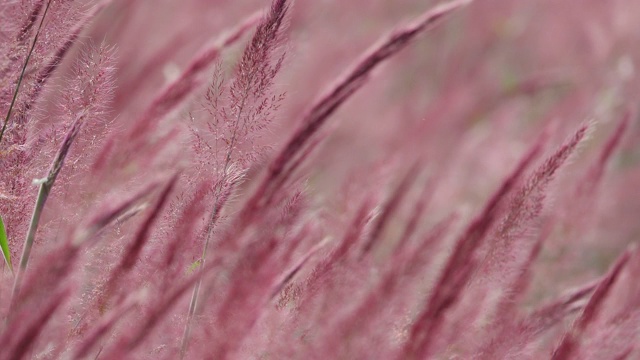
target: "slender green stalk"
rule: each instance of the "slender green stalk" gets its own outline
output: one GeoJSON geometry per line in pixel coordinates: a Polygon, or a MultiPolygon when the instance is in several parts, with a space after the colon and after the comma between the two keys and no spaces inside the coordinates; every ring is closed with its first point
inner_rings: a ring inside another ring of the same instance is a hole
{"type": "Polygon", "coordinates": [[[51,190],[64,164],[64,162],[72,144],[78,134],[83,123],[86,117],[86,112],[77,117],[71,126],[56,156],[53,161],[46,177],[42,179],[38,180],[39,185],[39,190],[31,220],[25,240],[19,266],[14,283],[9,310],[10,315],[15,303],[19,296],[20,288],[24,273],[27,267],[41,215],[51,190]]]}
{"type": "Polygon", "coordinates": [[[45,19],[52,1],[53,0],[49,0],[46,6],[35,35],[19,76],[15,90],[7,113],[1,130],[0,131],[0,144],[1,142],[12,113],[14,106],[16,102],[20,87],[25,75],[27,67],[34,50],[43,25],[45,19]]]}
{"type": "Polygon", "coordinates": [[[16,299],[20,289],[20,285],[25,271],[27,267],[36,232],[38,227],[43,208],[50,193],[53,183],[53,182],[46,181],[40,184],[39,190],[34,209],[25,241],[21,257],[12,292],[10,310],[14,308],[16,299]]]}
{"type": "Polygon", "coordinates": [[[13,270],[10,251],[8,245],[8,240],[7,233],[5,228],[4,221],[0,215],[0,249],[6,264],[9,268],[13,275],[13,270]]]}
{"type": "MultiPolygon", "coordinates": [[[[225,142],[227,146],[223,167],[217,168],[222,170],[218,177],[220,179],[214,191],[214,204],[207,227],[199,269],[204,269],[208,249],[219,214],[237,182],[230,178],[229,170],[232,164],[232,156],[239,140],[240,132],[247,125],[248,117],[245,113],[246,107],[250,106],[249,101],[251,96],[258,97],[264,95],[269,86],[269,82],[279,70],[280,62],[271,69],[265,69],[269,66],[271,52],[277,45],[281,25],[288,8],[286,0],[275,0],[268,15],[263,19],[255,33],[250,44],[245,50],[243,57],[238,67],[239,71],[241,98],[237,99],[232,95],[232,106],[235,116],[230,140],[225,142]]],[[[180,360],[186,355],[193,320],[198,310],[198,299],[202,278],[200,278],[194,287],[181,347],[180,360]]],[[[216,139],[216,157],[218,141],[216,139]]]]}
{"type": "MultiPolygon", "coordinates": [[[[217,193],[214,197],[214,204],[207,228],[201,261],[198,267],[200,269],[204,268],[208,249],[213,232],[218,216],[229,195],[223,193],[223,187],[228,178],[232,155],[237,141],[237,136],[238,130],[243,119],[242,114],[249,96],[248,92],[244,92],[236,117],[230,143],[227,150],[221,178],[215,191],[217,193]]],[[[183,359],[186,354],[193,320],[197,310],[199,292],[202,280],[203,279],[199,279],[194,288],[191,300],[186,324],[181,346],[180,359],[183,359]]],[[[250,76],[254,75],[252,71],[250,76]]]]}
{"type": "MultiPolygon", "coordinates": [[[[202,280],[201,277],[195,284],[190,302],[187,320],[181,346],[180,359],[183,359],[187,352],[193,319],[197,311],[199,292],[202,280]]],[[[228,196],[221,196],[222,194],[218,192],[218,196],[215,197],[215,203],[207,227],[205,242],[204,243],[202,255],[198,269],[200,271],[204,268],[207,252],[216,222],[217,222],[218,216],[228,196]]],[[[226,174],[220,184],[218,191],[221,191],[222,189],[222,184],[226,178],[226,174]]],[[[227,170],[225,167],[225,174],[227,170]]]]}
{"type": "Polygon", "coordinates": [[[199,290],[201,285],[201,281],[197,281],[197,282],[194,288],[190,302],[189,311],[187,321],[185,328],[181,345],[180,355],[180,359],[184,359],[188,346],[190,336],[191,332],[191,326],[193,319],[195,315],[195,311],[197,304],[197,299],[199,295],[199,290]]]}

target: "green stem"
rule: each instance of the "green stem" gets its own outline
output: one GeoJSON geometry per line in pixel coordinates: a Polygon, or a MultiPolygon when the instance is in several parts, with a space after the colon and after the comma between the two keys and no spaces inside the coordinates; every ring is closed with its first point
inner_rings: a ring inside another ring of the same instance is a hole
{"type": "Polygon", "coordinates": [[[27,267],[36,233],[40,220],[41,215],[53,184],[53,181],[46,179],[40,186],[30,224],[24,245],[17,274],[14,283],[9,310],[9,315],[15,306],[15,301],[17,300],[20,289],[20,287],[24,273],[27,267]]]}
{"type": "Polygon", "coordinates": [[[45,19],[52,1],[53,0],[49,0],[45,9],[37,30],[30,48],[22,68],[10,105],[1,130],[0,131],[0,144],[1,142],[12,113],[14,106],[16,102],[20,87],[25,75],[26,69],[28,65],[30,59],[33,53],[45,19]]]}
{"type": "Polygon", "coordinates": [[[183,336],[180,353],[180,359],[184,359],[184,357],[188,348],[189,340],[191,332],[191,326],[193,319],[195,315],[195,311],[197,304],[197,300],[201,283],[199,280],[195,285],[190,302],[189,311],[187,321],[187,325],[185,326],[185,330],[183,336]]]}
{"type": "MultiPolygon", "coordinates": [[[[187,323],[186,324],[181,346],[180,359],[184,359],[188,346],[193,320],[196,313],[198,302],[199,292],[202,280],[203,279],[199,279],[194,287],[188,313],[187,323]]],[[[205,242],[203,247],[203,251],[198,268],[199,270],[203,269],[210,240],[217,219],[217,215],[223,205],[219,203],[220,196],[217,196],[215,202],[207,228],[205,242]]],[[[222,185],[219,186],[219,191],[222,191],[222,185]]]]}
{"type": "Polygon", "coordinates": [[[26,237],[20,261],[20,265],[15,279],[10,302],[9,315],[13,309],[18,298],[23,275],[27,267],[41,215],[51,190],[64,164],[67,154],[85,119],[86,114],[80,114],[71,125],[69,130],[56,156],[52,162],[51,166],[47,175],[44,179],[39,180],[40,184],[39,190],[29,228],[26,237]]]}
{"type": "MultiPolygon", "coordinates": [[[[218,193],[214,198],[215,202],[211,214],[206,233],[204,246],[200,264],[198,268],[201,269],[205,266],[205,261],[213,230],[219,213],[223,204],[220,204],[224,183],[227,179],[229,169],[231,162],[231,158],[237,139],[237,135],[239,124],[242,120],[241,116],[246,104],[249,94],[247,90],[243,95],[234,126],[230,143],[225,159],[222,176],[216,190],[218,193]]],[[[181,346],[180,359],[183,360],[187,350],[193,319],[197,310],[197,300],[202,279],[198,279],[193,291],[186,324],[181,346]]]]}

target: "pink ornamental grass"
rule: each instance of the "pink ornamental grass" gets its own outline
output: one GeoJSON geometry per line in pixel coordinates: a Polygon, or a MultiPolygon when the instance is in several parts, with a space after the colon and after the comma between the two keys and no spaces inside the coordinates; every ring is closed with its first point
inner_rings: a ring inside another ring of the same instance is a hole
{"type": "Polygon", "coordinates": [[[637,24],[627,15],[640,6],[636,0],[606,4],[587,0],[578,8],[569,0],[530,2],[506,0],[441,2],[428,9],[418,0],[392,2],[315,2],[275,0],[266,9],[264,2],[200,1],[143,3],[114,0],[97,1],[7,0],[0,8],[0,110],[4,117],[0,146],[0,247],[5,265],[0,278],[0,359],[250,359],[254,358],[385,359],[479,358],[484,359],[631,359],[639,357],[640,293],[634,281],[640,268],[637,241],[640,199],[633,190],[638,181],[637,68],[637,24]]]}

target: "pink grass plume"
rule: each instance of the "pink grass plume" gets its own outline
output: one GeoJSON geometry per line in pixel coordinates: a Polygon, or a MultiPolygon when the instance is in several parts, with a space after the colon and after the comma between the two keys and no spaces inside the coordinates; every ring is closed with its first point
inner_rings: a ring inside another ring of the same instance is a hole
{"type": "Polygon", "coordinates": [[[266,175],[255,193],[246,205],[245,216],[254,213],[271,201],[276,191],[284,185],[283,179],[289,178],[308,154],[307,148],[314,143],[312,140],[334,112],[367,82],[373,70],[404,48],[419,34],[435,28],[442,19],[470,3],[470,0],[454,0],[435,7],[416,20],[393,32],[385,37],[366,51],[356,63],[330,86],[325,91],[304,114],[299,126],[271,163],[266,175]]]}

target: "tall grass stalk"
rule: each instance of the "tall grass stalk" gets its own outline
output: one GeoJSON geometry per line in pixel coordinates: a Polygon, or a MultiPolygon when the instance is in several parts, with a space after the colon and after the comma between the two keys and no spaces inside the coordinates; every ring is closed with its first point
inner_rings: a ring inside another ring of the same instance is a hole
{"type": "Polygon", "coordinates": [[[53,0],[48,0],[34,37],[24,62],[14,91],[10,105],[4,120],[3,125],[0,131],[0,143],[1,143],[8,124],[12,114],[13,108],[16,102],[20,88],[26,72],[26,70],[34,50],[43,25],[51,4],[53,0]]]}
{"type": "Polygon", "coordinates": [[[39,189],[34,208],[26,236],[16,276],[13,287],[9,311],[15,306],[15,302],[18,298],[23,277],[28,265],[37,230],[40,223],[41,216],[55,182],[63,166],[65,160],[73,142],[78,134],[87,114],[81,114],[74,122],[68,132],[59,150],[52,163],[49,171],[46,177],[41,179],[36,180],[33,182],[39,185],[39,189]]]}

